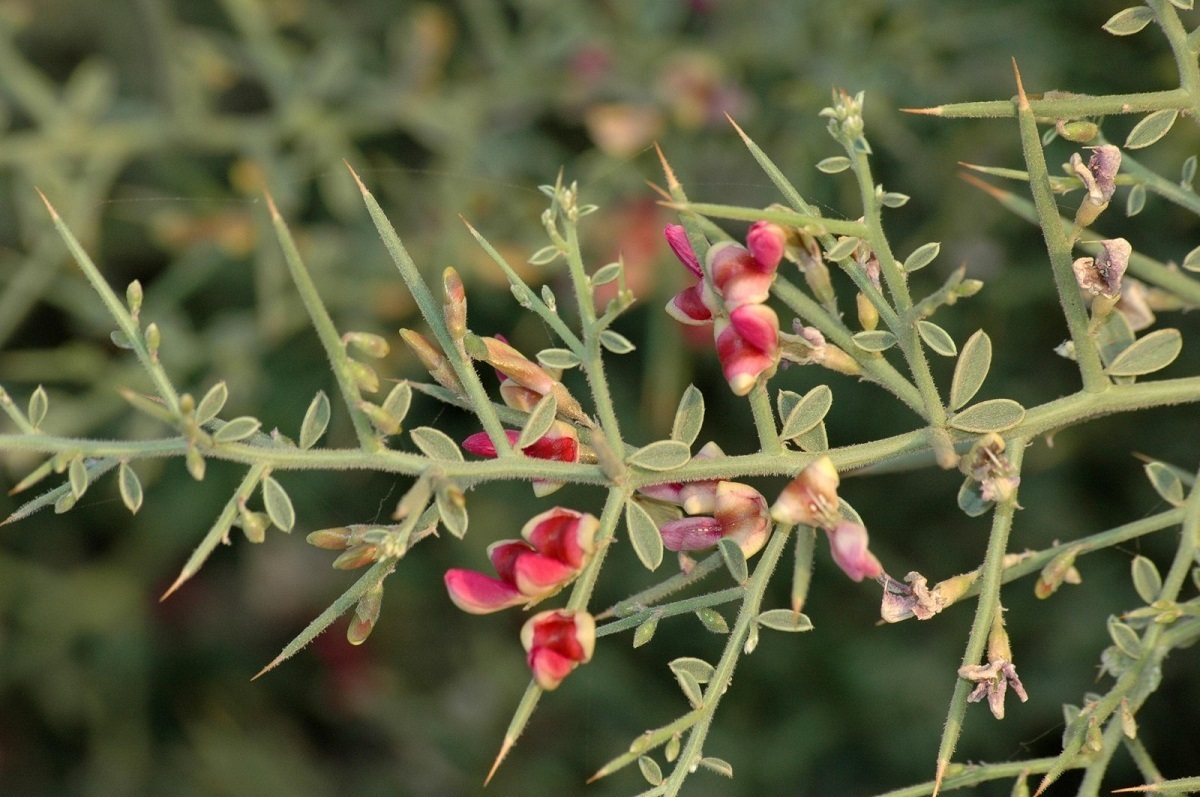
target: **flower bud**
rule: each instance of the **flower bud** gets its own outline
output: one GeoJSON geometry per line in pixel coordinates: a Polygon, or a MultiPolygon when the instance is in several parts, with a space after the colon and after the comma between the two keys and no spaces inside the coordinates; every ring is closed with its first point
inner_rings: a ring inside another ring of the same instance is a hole
{"type": "Polygon", "coordinates": [[[399,333],[404,341],[430,374],[439,384],[457,394],[463,394],[464,390],[452,367],[439,350],[422,335],[409,329],[400,329],[399,333]]]}
{"type": "Polygon", "coordinates": [[[842,520],[835,527],[825,529],[830,542],[831,553],[836,564],[855,582],[859,582],[866,578],[875,579],[884,573],[881,563],[868,549],[868,536],[866,528],[860,524],[842,520]]]}
{"type": "Polygon", "coordinates": [[[878,310],[866,295],[860,292],[856,296],[857,306],[858,318],[863,330],[868,331],[872,331],[877,328],[879,320],[879,315],[878,310]]]}
{"type": "Polygon", "coordinates": [[[158,358],[158,351],[161,340],[161,334],[157,325],[152,322],[145,329],[143,335],[145,344],[152,362],[157,362],[158,358]]]}
{"type": "Polygon", "coordinates": [[[131,315],[136,323],[143,301],[143,291],[141,283],[137,280],[133,280],[128,284],[126,293],[127,305],[131,315]]]}
{"type": "Polygon", "coordinates": [[[775,223],[764,221],[758,221],[751,225],[746,237],[746,246],[753,256],[764,269],[771,271],[776,269],[784,254],[787,238],[787,234],[783,227],[775,223]]]}
{"type": "Polygon", "coordinates": [[[362,332],[348,332],[341,337],[343,345],[353,348],[364,355],[377,359],[385,357],[389,354],[390,348],[386,340],[380,335],[362,332]]]}
{"type": "Polygon", "coordinates": [[[771,508],[770,515],[776,522],[827,528],[835,526],[839,522],[837,489],[840,479],[829,456],[821,456],[808,465],[783,490],[771,508]]]}
{"type": "Polygon", "coordinates": [[[495,337],[480,338],[486,348],[485,361],[515,383],[542,396],[550,394],[555,396],[559,414],[581,422],[590,427],[592,423],[579,404],[563,385],[549,374],[539,365],[529,360],[512,346],[495,337]]]}
{"type": "Polygon", "coordinates": [[[444,316],[451,339],[461,340],[467,332],[466,320],[467,310],[467,305],[464,286],[460,277],[454,268],[446,268],[443,273],[443,284],[445,300],[444,309],[444,316]]]}
{"type": "Polygon", "coordinates": [[[352,546],[334,560],[331,567],[341,570],[349,570],[356,569],[373,563],[377,560],[378,548],[375,544],[365,543],[360,543],[352,546]]]}
{"type": "Polygon", "coordinates": [[[383,583],[379,582],[367,590],[357,601],[354,612],[347,630],[347,640],[353,645],[360,645],[367,639],[380,615],[383,590],[383,583]]]}
{"type": "Polygon", "coordinates": [[[589,662],[594,652],[595,640],[595,622],[591,615],[581,611],[553,610],[536,614],[525,623],[520,634],[522,645],[528,653],[527,662],[539,687],[548,691],[556,689],[570,672],[579,664],[589,662]]]}

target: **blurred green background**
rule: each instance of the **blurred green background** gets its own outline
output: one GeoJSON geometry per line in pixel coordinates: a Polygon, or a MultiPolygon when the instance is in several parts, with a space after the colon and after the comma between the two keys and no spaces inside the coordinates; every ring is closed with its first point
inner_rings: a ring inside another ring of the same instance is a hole
{"type": "MultiPolygon", "coordinates": [[[[543,245],[538,186],[562,168],[601,209],[585,232],[593,267],[623,254],[640,303],[617,327],[641,348],[611,365],[626,436],[637,443],[664,436],[682,387],[694,380],[709,402],[705,434],[733,454],[753,449],[749,409],[731,396],[710,353],[659,310],[685,279],[660,238],[668,217],[644,182],[662,180],[649,143],[659,140],[693,200],[762,206],[779,199],[723,118],[728,111],[827,215],[858,215],[850,180],[820,175],[811,164],[837,152],[817,114],[834,86],[867,91],[867,125],[879,180],[914,199],[887,219],[897,253],[940,239],[943,255],[915,283],[930,290],[960,262],[987,284],[981,295],[937,317],[960,343],[981,326],[993,337],[997,358],[982,398],[1009,396],[1031,406],[1076,390],[1075,367],[1050,352],[1065,336],[1039,235],[956,178],[956,161],[1019,165],[1013,121],[943,121],[901,114],[897,108],[1012,96],[1011,55],[1019,60],[1027,89],[1111,93],[1172,87],[1175,68],[1155,28],[1118,40],[1099,28],[1123,3],[673,0],[409,2],[405,0],[6,0],[0,7],[0,381],[21,403],[40,382],[50,393],[49,432],[102,437],[154,437],[165,430],[128,410],[115,388],[145,386],[137,366],[109,343],[110,322],[51,228],[32,186],[43,189],[118,289],[136,277],[147,287],[143,316],[163,329],[163,357],[178,386],[198,395],[225,378],[233,414],[253,414],[293,436],[314,391],[334,387],[266,223],[261,187],[274,193],[340,329],[376,331],[394,340],[385,376],[423,378],[394,332],[420,323],[341,163],[349,159],[377,195],[427,276],[453,264],[466,277],[475,331],[501,331],[528,353],[553,343],[541,323],[518,316],[507,287],[456,219],[460,213],[518,264],[543,245]]],[[[301,538],[311,529],[387,518],[406,483],[373,473],[282,474],[299,510],[298,532],[251,546],[240,536],[165,604],[157,601],[236,485],[241,470],[213,461],[200,484],[178,462],[139,462],[147,505],[131,520],[110,479],[93,486],[75,510],[0,527],[0,795],[476,795],[528,676],[518,639],[519,613],[466,617],[446,600],[440,576],[448,566],[484,567],[487,543],[515,535],[534,506],[523,485],[492,485],[469,496],[474,521],[464,544],[448,538],[418,546],[387,583],[381,620],[366,646],[347,645],[342,622],[293,660],[255,683],[248,679],[353,580],[301,538]]],[[[928,779],[972,611],[961,606],[928,623],[878,627],[878,587],[849,583],[820,551],[809,606],[816,633],[767,636],[740,668],[705,750],[734,764],[733,782],[700,772],[686,788],[690,795],[863,795],[928,779]]],[[[603,640],[594,659],[547,699],[486,793],[494,795],[632,794],[644,786],[634,770],[584,788],[585,778],[642,732],[686,710],[664,663],[682,654],[715,658],[723,642],[689,618],[665,624],[651,643],[633,652],[627,635],[603,640]]],[[[1003,760],[1058,752],[1061,708],[1093,687],[1106,617],[1135,605],[1127,563],[1139,551],[1165,565],[1175,540],[1153,538],[1083,560],[1084,583],[1037,603],[1028,579],[1004,591],[1017,663],[1032,698],[998,725],[981,706],[970,711],[958,760],[1003,760]]],[[[1197,411],[1184,407],[1098,421],[1030,449],[1012,548],[1041,548],[1161,509],[1132,452],[1197,467],[1197,411]]],[[[955,509],[959,475],[932,471],[849,481],[843,492],[867,519],[874,549],[894,575],[917,569],[936,580],[979,564],[988,525],[955,509]]],[[[1167,776],[1197,775],[1200,695],[1194,655],[1168,661],[1163,690],[1140,715],[1143,738],[1167,776]]],[[[802,392],[827,376],[836,396],[828,431],[835,446],[911,429],[917,420],[876,387],[798,367],[771,384],[802,392]]],[[[1196,221],[1154,199],[1132,223],[1122,217],[1123,192],[1099,226],[1158,259],[1179,259],[1196,244],[1196,221]]],[[[624,544],[609,557],[596,600],[604,606],[651,582],[624,544]]],[[[1172,178],[1198,143],[1194,126],[1185,123],[1140,159],[1172,178]]],[[[419,399],[406,426],[434,423],[458,438],[476,430],[462,413],[419,399]]],[[[1163,316],[1189,343],[1166,377],[1198,373],[1195,318],[1163,316]]],[[[599,492],[571,488],[536,504],[599,510],[599,492]]],[[[0,452],[0,484],[10,488],[38,461],[0,452]]],[[[336,416],[327,445],[353,445],[348,419],[336,416]]],[[[559,274],[530,268],[527,278],[565,292],[559,274]]],[[[1119,756],[1113,786],[1141,782],[1119,756]]],[[[1133,120],[1111,119],[1104,131],[1120,142],[1133,120]]],[[[1052,167],[1074,151],[1058,142],[1048,152],[1052,167]]],[[[0,498],[0,516],[18,507],[20,496],[0,498]]],[[[785,577],[771,596],[785,606],[785,577]]],[[[1008,794],[1007,782],[975,793],[1008,794]]],[[[768,496],[782,481],[756,483],[768,496]]]]}

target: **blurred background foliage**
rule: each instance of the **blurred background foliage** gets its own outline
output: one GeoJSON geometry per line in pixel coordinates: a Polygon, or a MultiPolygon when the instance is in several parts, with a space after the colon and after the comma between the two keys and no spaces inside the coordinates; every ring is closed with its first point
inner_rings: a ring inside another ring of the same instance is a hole
{"type": "MultiPolygon", "coordinates": [[[[519,316],[506,285],[456,219],[461,213],[517,264],[542,245],[538,186],[562,168],[602,210],[586,229],[593,267],[622,255],[641,302],[619,327],[640,350],[611,364],[626,433],[635,442],[665,435],[681,388],[694,380],[708,397],[707,437],[740,454],[753,448],[749,409],[725,387],[711,351],[659,311],[685,279],[660,238],[668,217],[644,182],[662,180],[648,144],[659,140],[693,200],[763,206],[778,199],[724,119],[729,112],[828,216],[858,215],[851,184],[811,167],[836,149],[816,115],[834,86],[867,91],[866,126],[881,180],[914,200],[889,216],[893,247],[902,254],[929,240],[943,241],[942,258],[916,281],[932,290],[960,262],[987,284],[981,295],[938,316],[960,343],[979,326],[990,332],[997,356],[985,393],[1034,405],[1076,389],[1076,369],[1050,352],[1065,336],[1039,234],[954,177],[957,161],[1019,165],[1014,121],[936,121],[897,108],[1012,96],[1011,55],[1032,91],[1122,92],[1170,87],[1174,66],[1156,30],[1116,40],[1099,28],[1124,3],[674,0],[463,0],[443,3],[384,0],[8,0],[0,4],[0,382],[21,402],[40,382],[49,390],[51,433],[146,438],[164,431],[128,409],[114,388],[145,386],[138,367],[109,342],[110,320],[67,256],[32,188],[45,190],[118,290],[135,277],[146,285],[145,316],[163,329],[163,356],[179,387],[199,395],[220,378],[229,382],[232,414],[254,414],[292,436],[314,391],[333,385],[267,224],[260,191],[272,190],[340,327],[388,334],[420,323],[341,163],[349,160],[371,186],[428,276],[454,264],[467,280],[474,330],[503,332],[530,353],[552,343],[543,325],[519,316]]],[[[252,546],[240,537],[166,603],[156,601],[237,483],[239,469],[212,461],[204,483],[192,482],[180,462],[140,461],[147,505],[131,520],[110,480],[94,486],[75,510],[0,527],[0,793],[16,795],[449,795],[477,793],[527,677],[514,613],[479,619],[453,610],[440,583],[447,566],[481,567],[487,542],[514,535],[533,508],[525,485],[493,485],[471,494],[472,526],[465,545],[444,539],[417,547],[387,584],[382,619],[366,646],[351,648],[338,628],[262,681],[248,679],[352,580],[301,539],[317,528],[386,518],[404,485],[377,473],[282,474],[299,510],[299,532],[252,546]]],[[[878,588],[851,584],[820,557],[808,610],[818,630],[806,636],[768,635],[742,666],[705,751],[734,763],[735,781],[698,774],[688,794],[862,795],[928,778],[971,614],[960,607],[928,623],[877,628],[878,588]]],[[[541,709],[487,793],[497,795],[584,794],[583,779],[643,731],[684,711],[664,662],[679,655],[716,656],[721,640],[684,618],[633,652],[627,636],[612,638],[541,709]]],[[[982,708],[970,712],[959,760],[1002,760],[1057,752],[1063,702],[1079,703],[1094,679],[1107,615],[1133,606],[1127,560],[1138,551],[1161,561],[1174,542],[1154,539],[1082,560],[1084,582],[1038,604],[1027,580],[1004,591],[1016,659],[1032,699],[998,725],[982,708]]],[[[1140,517],[1160,506],[1131,453],[1140,452],[1196,468],[1196,410],[1184,407],[1098,421],[1031,449],[1012,546],[1039,548],[1140,517]]],[[[958,475],[928,471],[850,480],[844,493],[868,520],[875,550],[895,575],[917,568],[935,580],[980,562],[988,525],[955,509],[958,475]]],[[[1195,774],[1200,696],[1194,661],[1168,661],[1165,688],[1140,715],[1143,736],[1167,776],[1195,774]]],[[[810,369],[790,369],[772,383],[802,392],[828,376],[836,398],[828,429],[834,446],[910,429],[916,420],[879,389],[810,369]]],[[[1158,259],[1178,259],[1195,244],[1196,221],[1155,200],[1129,225],[1116,206],[1099,226],[1158,259]]],[[[617,600],[650,580],[624,545],[604,571],[597,602],[617,600]]],[[[1141,157],[1172,179],[1198,139],[1188,124],[1141,157]]],[[[420,400],[407,425],[434,423],[458,437],[474,431],[464,414],[420,400]]],[[[1195,321],[1180,319],[1188,345],[1167,376],[1197,373],[1195,321]]],[[[642,787],[632,771],[585,788],[592,795],[631,794],[642,787]]],[[[394,378],[423,376],[399,343],[381,370],[394,378]]],[[[551,500],[597,512],[600,493],[570,487],[551,500]]],[[[37,461],[4,453],[0,481],[14,485],[37,461]]],[[[558,274],[529,267],[528,280],[565,290],[558,274]]],[[[344,416],[326,443],[354,445],[344,416]]],[[[1119,142],[1131,121],[1116,118],[1104,130],[1119,142]]],[[[10,514],[22,496],[0,498],[0,515],[10,514]]],[[[1064,163],[1071,150],[1057,143],[1049,159],[1064,163]]]]}

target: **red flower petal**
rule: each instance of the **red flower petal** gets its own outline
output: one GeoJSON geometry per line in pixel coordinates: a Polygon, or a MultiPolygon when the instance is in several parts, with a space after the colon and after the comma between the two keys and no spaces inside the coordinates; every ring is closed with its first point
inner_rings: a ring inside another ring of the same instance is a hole
{"type": "Polygon", "coordinates": [[[692,274],[701,279],[703,275],[698,259],[687,237],[685,228],[681,225],[669,225],[663,230],[669,245],[676,256],[688,269],[692,274]]]}
{"type": "Polygon", "coordinates": [[[511,585],[477,572],[468,570],[452,569],[445,573],[444,580],[450,599],[463,611],[474,614],[486,614],[529,602],[528,598],[511,585]]]}
{"type": "Polygon", "coordinates": [[[541,598],[554,593],[578,574],[578,569],[550,557],[531,552],[517,557],[513,570],[513,583],[521,593],[532,598],[541,598]]]}

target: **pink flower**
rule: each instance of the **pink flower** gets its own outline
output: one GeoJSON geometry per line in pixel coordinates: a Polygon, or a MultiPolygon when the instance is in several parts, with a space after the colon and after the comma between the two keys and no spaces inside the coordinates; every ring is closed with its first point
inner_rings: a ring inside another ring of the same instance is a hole
{"type": "Polygon", "coordinates": [[[535,681],[543,689],[549,691],[557,688],[565,677],[579,664],[589,662],[594,652],[595,640],[595,622],[591,615],[583,611],[551,610],[534,615],[524,625],[520,634],[522,645],[528,653],[527,660],[535,681]]]}
{"type": "Polygon", "coordinates": [[[594,549],[594,538],[600,522],[592,515],[557,507],[533,517],[522,529],[523,540],[501,540],[488,547],[488,556],[498,577],[494,578],[478,572],[464,569],[450,569],[443,578],[450,597],[460,609],[473,614],[486,614],[513,606],[533,603],[554,594],[575,578],[587,563],[594,549]]]}
{"type": "Polygon", "coordinates": [[[746,237],[746,245],[757,262],[767,269],[774,271],[782,258],[785,250],[787,235],[783,227],[775,223],[760,221],[751,225],[746,237]]]}
{"type": "MultiPolygon", "coordinates": [[[[530,445],[522,449],[522,453],[529,457],[547,460],[567,462],[578,462],[580,453],[578,436],[573,426],[561,421],[554,421],[547,433],[530,445]]],[[[495,458],[497,454],[494,444],[485,431],[468,436],[461,444],[463,449],[470,453],[489,458],[495,458]]],[[[532,484],[535,495],[541,497],[548,495],[561,487],[563,483],[544,479],[533,479],[532,484]]],[[[520,432],[506,429],[505,433],[511,444],[515,445],[520,436],[520,432]]]]}
{"type": "Polygon", "coordinates": [[[811,463],[784,488],[771,509],[771,515],[777,522],[826,528],[836,525],[840,518],[837,511],[840,502],[836,492],[841,479],[828,456],[822,456],[811,463]]]}
{"type": "MultiPolygon", "coordinates": [[[[714,511],[717,480],[699,480],[691,482],[671,482],[641,487],[638,491],[649,497],[682,507],[689,514],[705,514],[714,511]]],[[[709,441],[694,455],[693,460],[702,460],[723,457],[724,453],[716,443],[709,441]]]]}
{"type": "Polygon", "coordinates": [[[667,522],[659,528],[667,550],[678,551],[700,550],[714,546],[724,537],[737,542],[747,558],[763,548],[768,535],[769,525],[765,499],[758,491],[742,483],[719,481],[712,493],[712,516],[693,516],[667,522]]]}
{"type": "Polygon", "coordinates": [[[712,322],[712,312],[704,301],[703,286],[704,275],[696,255],[687,237],[685,229],[680,225],[669,225],[665,228],[664,233],[669,245],[676,256],[696,279],[696,283],[677,294],[666,306],[667,313],[682,323],[692,325],[702,325],[712,322]]]}
{"type": "Polygon", "coordinates": [[[880,561],[868,549],[868,535],[864,526],[848,521],[842,521],[832,528],[826,528],[834,561],[852,580],[858,582],[866,578],[876,578],[884,573],[880,561]]]}
{"type": "Polygon", "coordinates": [[[731,312],[729,320],[718,319],[715,326],[716,347],[725,377],[735,395],[747,395],[761,377],[769,377],[774,373],[780,358],[778,317],[769,306],[758,304],[747,304],[739,307],[731,312]]]}
{"type": "Polygon", "coordinates": [[[761,304],[768,298],[770,286],[774,280],[778,259],[770,266],[759,262],[749,249],[731,242],[721,242],[709,249],[706,259],[713,286],[722,297],[726,308],[731,312],[745,304],[761,304]]]}

